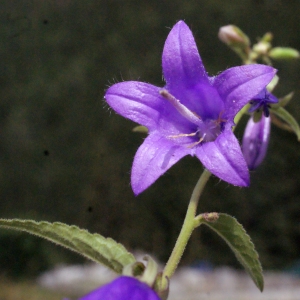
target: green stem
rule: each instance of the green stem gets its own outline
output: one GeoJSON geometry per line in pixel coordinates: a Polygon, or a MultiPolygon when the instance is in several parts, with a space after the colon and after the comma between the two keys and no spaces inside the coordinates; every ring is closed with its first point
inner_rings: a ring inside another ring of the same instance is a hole
{"type": "Polygon", "coordinates": [[[204,169],[204,170],[197,183],[195,187],[191,196],[188,208],[182,228],[170,257],[163,271],[161,285],[161,290],[166,289],[168,285],[168,281],[175,271],[182,256],[188,241],[195,227],[195,221],[194,219],[196,215],[198,202],[200,197],[207,182],[211,174],[208,170],[204,169]]]}

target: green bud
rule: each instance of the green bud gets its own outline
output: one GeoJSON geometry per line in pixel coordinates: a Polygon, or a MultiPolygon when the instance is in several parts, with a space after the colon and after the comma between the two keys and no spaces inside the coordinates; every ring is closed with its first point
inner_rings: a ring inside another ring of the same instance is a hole
{"type": "Polygon", "coordinates": [[[276,47],[272,49],[271,49],[268,56],[275,60],[282,60],[295,59],[299,58],[300,54],[297,50],[292,48],[286,47],[276,47]]]}
{"type": "Polygon", "coordinates": [[[263,41],[261,41],[259,42],[253,46],[253,51],[261,56],[266,56],[271,48],[271,44],[269,42],[263,41]]]}
{"type": "Polygon", "coordinates": [[[266,42],[271,43],[271,42],[273,39],[273,34],[269,32],[265,33],[264,36],[260,39],[262,42],[266,42]]]}
{"type": "Polygon", "coordinates": [[[250,41],[248,37],[241,29],[234,25],[228,25],[221,27],[219,30],[218,36],[220,40],[229,46],[245,48],[250,46],[250,41]]]}

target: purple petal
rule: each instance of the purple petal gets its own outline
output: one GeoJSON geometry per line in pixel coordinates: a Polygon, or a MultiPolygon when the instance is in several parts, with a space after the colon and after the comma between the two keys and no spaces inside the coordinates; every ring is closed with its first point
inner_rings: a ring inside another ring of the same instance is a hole
{"type": "Polygon", "coordinates": [[[105,98],[107,102],[116,112],[125,117],[133,121],[145,126],[150,130],[156,128],[160,115],[161,108],[167,101],[162,98],[159,93],[161,89],[155,86],[145,83],[132,81],[128,81],[115,84],[108,89],[105,95],[105,98]]]}
{"type": "Polygon", "coordinates": [[[171,140],[169,140],[157,133],[153,133],[148,136],[143,143],[139,148],[135,156],[132,169],[131,180],[132,188],[135,194],[138,195],[147,188],[153,183],[172,166],[179,160],[183,157],[187,155],[192,153],[192,149],[183,146],[177,145],[171,140]]]}
{"type": "Polygon", "coordinates": [[[126,299],[135,300],[160,300],[156,293],[146,284],[139,281],[133,277],[121,276],[115,280],[110,283],[103,286],[97,289],[85,296],[79,299],[80,300],[128,300],[126,299]]]}
{"type": "Polygon", "coordinates": [[[273,103],[278,103],[278,99],[271,93],[265,88],[266,89],[264,89],[257,95],[251,100],[254,100],[259,101],[264,100],[268,103],[275,104],[273,103]]]}
{"type": "Polygon", "coordinates": [[[268,93],[268,103],[270,104],[274,104],[279,102],[277,98],[278,97],[275,97],[272,93],[268,93]]]}
{"type": "Polygon", "coordinates": [[[245,159],[250,170],[254,170],[260,165],[263,160],[265,156],[267,151],[270,133],[271,117],[266,117],[262,114],[261,121],[254,123],[252,116],[248,122],[244,133],[242,145],[242,149],[245,159]]]}
{"type": "Polygon", "coordinates": [[[242,154],[240,146],[236,138],[230,129],[226,129],[223,133],[219,135],[215,141],[206,143],[196,148],[196,155],[207,169],[213,174],[223,180],[231,184],[238,186],[249,186],[249,174],[247,166],[244,158],[242,154]]]}
{"type": "Polygon", "coordinates": [[[172,29],[168,36],[164,46],[162,58],[163,71],[164,77],[167,83],[167,89],[170,89],[172,92],[185,86],[193,86],[199,83],[200,80],[209,81],[203,65],[192,33],[188,26],[183,21],[179,21],[172,29]]]}
{"type": "Polygon", "coordinates": [[[248,102],[265,88],[267,84],[271,81],[277,71],[273,68],[268,66],[262,65],[244,65],[246,66],[234,67],[229,69],[223,72],[214,79],[213,85],[218,89],[220,96],[224,99],[225,107],[225,111],[223,117],[228,120],[232,120],[239,110],[248,102]]]}

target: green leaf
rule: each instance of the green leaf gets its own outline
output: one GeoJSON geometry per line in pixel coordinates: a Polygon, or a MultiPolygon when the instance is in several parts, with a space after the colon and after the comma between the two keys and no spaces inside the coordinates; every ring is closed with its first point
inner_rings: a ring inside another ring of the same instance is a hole
{"type": "Polygon", "coordinates": [[[233,217],[226,214],[220,213],[218,218],[212,221],[208,221],[207,218],[201,218],[201,223],[206,225],[217,233],[221,237],[222,237],[229,246],[234,253],[238,260],[243,266],[249,274],[258,288],[262,291],[263,290],[264,282],[262,272],[262,268],[259,260],[258,255],[251,240],[249,236],[245,231],[241,224],[233,217]]]}
{"type": "Polygon", "coordinates": [[[36,222],[32,220],[8,219],[0,219],[0,227],[1,227],[23,231],[38,236],[78,253],[96,262],[103,264],[117,273],[122,273],[123,267],[136,261],[133,255],[126,250],[124,246],[110,238],[106,238],[98,234],[92,234],[87,231],[74,226],[70,226],[66,224],[57,222],[51,223],[43,221],[41,222],[36,222]]]}
{"type": "Polygon", "coordinates": [[[298,141],[300,141],[300,130],[298,122],[295,119],[287,110],[282,107],[277,107],[279,108],[271,108],[271,112],[278,116],[279,117],[288,124],[295,133],[297,136],[298,141]]]}

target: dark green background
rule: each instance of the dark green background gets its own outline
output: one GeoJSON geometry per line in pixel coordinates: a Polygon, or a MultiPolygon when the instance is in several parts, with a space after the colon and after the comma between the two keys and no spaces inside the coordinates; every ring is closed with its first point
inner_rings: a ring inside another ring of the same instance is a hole
{"type": "MultiPolygon", "coordinates": [[[[48,0],[1,1],[0,55],[0,218],[15,217],[64,222],[77,225],[113,238],[123,243],[130,249],[141,249],[154,254],[162,260],[166,260],[176,240],[191,192],[202,170],[201,162],[191,157],[184,158],[140,196],[134,197],[130,185],[130,171],[134,154],[145,136],[131,132],[135,124],[116,115],[103,101],[104,90],[113,83],[125,80],[138,80],[162,86],[161,56],[164,42],[172,26],[180,19],[185,20],[193,32],[207,71],[213,75],[229,67],[240,64],[239,58],[217,39],[218,27],[231,23],[241,27],[254,42],[268,30],[275,35],[274,46],[288,46],[300,49],[299,30],[300,1],[223,0],[159,1],[48,0]]],[[[300,257],[299,145],[293,134],[273,128],[268,155],[259,169],[251,173],[251,187],[243,189],[234,187],[215,178],[211,179],[200,202],[200,211],[220,211],[234,215],[245,227],[253,239],[265,268],[284,268],[300,257]]],[[[0,236],[0,263],[0,272],[16,275],[26,272],[33,274],[59,260],[69,261],[77,259],[47,242],[42,242],[26,235],[16,235],[1,229],[0,236]]],[[[236,264],[234,257],[220,239],[206,229],[194,232],[183,259],[183,263],[193,263],[202,258],[217,264],[236,264]]],[[[299,121],[300,63],[275,63],[281,78],[275,94],[280,97],[294,89],[296,95],[288,108],[299,121]]],[[[237,136],[241,140],[243,130],[237,130],[237,136]]]]}

